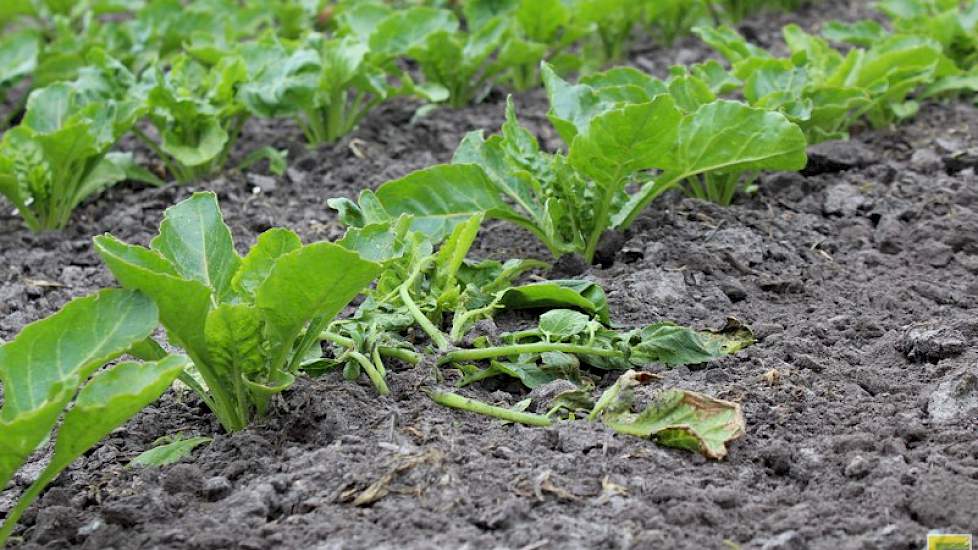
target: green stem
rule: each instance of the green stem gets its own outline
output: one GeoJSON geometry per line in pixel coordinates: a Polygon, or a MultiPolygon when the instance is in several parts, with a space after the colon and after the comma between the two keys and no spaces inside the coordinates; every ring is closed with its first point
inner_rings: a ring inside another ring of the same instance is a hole
{"type": "Polygon", "coordinates": [[[417,324],[428,334],[431,339],[441,351],[447,351],[450,344],[446,337],[424,314],[418,307],[411,297],[406,284],[400,287],[398,292],[404,305],[414,318],[417,324]]]}
{"type": "Polygon", "coordinates": [[[546,427],[552,424],[551,419],[542,415],[517,411],[501,407],[490,405],[484,402],[464,397],[455,393],[441,390],[432,390],[427,392],[430,398],[437,403],[447,407],[476,413],[497,418],[511,422],[534,426],[546,427]]]}
{"type": "MultiPolygon", "coordinates": [[[[401,361],[412,365],[416,365],[421,362],[421,355],[406,349],[394,347],[381,346],[377,349],[382,356],[397,359],[401,361]]],[[[320,333],[320,340],[329,341],[344,348],[355,348],[356,345],[353,339],[326,330],[320,333]]]]}
{"type": "Polygon", "coordinates": [[[450,340],[454,343],[460,342],[464,336],[465,329],[472,319],[481,316],[490,314],[493,310],[503,307],[498,303],[501,295],[485,307],[465,312],[454,320],[452,326],[450,333],[450,340]]]}
{"type": "Polygon", "coordinates": [[[7,515],[0,530],[0,548],[2,548],[10,535],[19,519],[23,513],[37,498],[46,485],[56,478],[63,468],[60,468],[53,472],[43,471],[39,478],[35,480],[20,498],[15,506],[7,515]]]}
{"type": "MultiPolygon", "coordinates": [[[[397,289],[397,293],[405,307],[406,307],[419,326],[428,334],[431,339],[441,351],[446,351],[449,347],[449,342],[445,335],[427,318],[414,301],[410,295],[409,288],[413,286],[416,280],[424,269],[434,260],[434,257],[429,257],[417,264],[409,276],[397,289]]],[[[383,301],[390,301],[389,297],[383,301]]]]}
{"type": "Polygon", "coordinates": [[[556,351],[570,354],[625,358],[626,356],[623,352],[616,350],[592,347],[584,345],[561,343],[538,342],[529,344],[516,344],[473,349],[457,350],[446,354],[438,361],[438,365],[468,361],[473,361],[531,353],[540,353],[556,351]]]}
{"type": "Polygon", "coordinates": [[[163,151],[156,142],[151,139],[150,137],[137,127],[133,127],[131,130],[136,137],[151,149],[156,156],[163,162],[167,170],[174,179],[181,183],[185,183],[189,181],[189,175],[183,167],[173,161],[170,156],[163,151]]]}
{"type": "Polygon", "coordinates": [[[390,392],[385,380],[372,362],[364,355],[356,351],[351,350],[346,353],[361,366],[368,376],[380,395],[388,395],[390,392]]]}

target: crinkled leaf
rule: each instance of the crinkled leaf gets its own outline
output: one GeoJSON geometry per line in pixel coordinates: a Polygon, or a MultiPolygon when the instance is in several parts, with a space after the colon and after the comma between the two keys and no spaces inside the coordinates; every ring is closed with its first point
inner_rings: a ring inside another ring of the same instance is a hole
{"type": "Polygon", "coordinates": [[[719,460],[727,455],[726,444],[745,434],[745,422],[741,407],[738,403],[716,399],[702,394],[686,390],[671,389],[660,392],[650,404],[639,414],[624,412],[603,415],[603,422],[616,431],[635,436],[652,438],[661,445],[680,448],[700,453],[709,458],[719,460]]]}
{"type": "Polygon", "coordinates": [[[364,258],[373,261],[382,263],[399,258],[409,251],[410,245],[406,238],[411,222],[411,217],[407,215],[402,215],[397,220],[373,224],[362,227],[349,227],[343,238],[336,243],[359,254],[364,258]]]}
{"type": "Polygon", "coordinates": [[[752,332],[738,322],[731,320],[721,331],[698,331],[668,322],[655,323],[642,328],[633,337],[631,362],[638,365],[657,362],[669,365],[698,364],[726,355],[735,353],[755,342],[752,332]]]}
{"type": "Polygon", "coordinates": [[[242,376],[260,377],[266,375],[268,359],[264,348],[263,321],[260,311],[254,306],[243,304],[222,304],[209,312],[205,326],[205,336],[207,343],[208,366],[216,375],[220,376],[222,387],[233,388],[240,386],[242,376]]]}
{"type": "Polygon", "coordinates": [[[638,171],[655,167],[668,168],[664,160],[674,144],[682,116],[671,96],[661,94],[651,102],[609,111],[594,118],[590,123],[585,132],[578,135],[571,146],[569,160],[578,171],[587,175],[603,188],[623,185],[627,177],[638,171]]]}
{"type": "Polygon", "coordinates": [[[779,113],[749,107],[739,102],[721,100],[704,106],[683,120],[680,126],[677,145],[673,151],[674,165],[685,174],[689,175],[707,172],[728,172],[752,170],[799,170],[805,167],[807,160],[806,152],[807,142],[801,129],[779,113]]]}

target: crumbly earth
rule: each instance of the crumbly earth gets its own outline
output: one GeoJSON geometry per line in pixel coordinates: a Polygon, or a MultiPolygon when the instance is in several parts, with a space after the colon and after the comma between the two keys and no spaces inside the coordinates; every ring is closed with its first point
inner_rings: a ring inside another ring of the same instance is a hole
{"type": "MultiPolygon", "coordinates": [[[[234,435],[224,435],[196,397],[173,389],[64,472],[25,516],[11,546],[23,549],[74,547],[90,549],[623,548],[920,549],[929,530],[978,533],[978,159],[978,111],[966,102],[925,106],[915,120],[896,129],[859,132],[851,142],[818,145],[806,173],[763,176],[759,193],[725,209],[672,194],[657,202],[617,244],[610,267],[589,267],[580,275],[605,285],[617,321],[629,326],[665,318],[701,327],[716,327],[732,315],[752,326],[759,342],[736,356],[692,368],[660,369],[662,385],[686,388],[743,403],[749,431],[720,463],[582,422],[563,421],[548,429],[521,427],[438,407],[415,390],[427,373],[402,367],[391,372],[391,396],[379,399],[366,383],[347,383],[338,375],[302,381],[285,393],[268,420],[234,435]],[[180,463],[160,469],[128,468],[126,463],[160,436],[176,433],[213,435],[214,441],[180,463]],[[372,495],[368,505],[353,504],[360,495],[372,495]]],[[[242,252],[268,227],[283,225],[297,230],[307,241],[336,238],[343,231],[325,201],[448,159],[464,131],[496,128],[502,120],[503,97],[497,93],[482,105],[457,111],[441,110],[412,123],[414,106],[402,102],[376,112],[355,134],[335,147],[307,152],[295,127],[280,121],[250,125],[244,145],[270,144],[290,149],[290,171],[282,178],[234,171],[198,187],[116,188],[80,208],[71,227],[60,234],[32,236],[7,212],[0,213],[0,338],[10,339],[24,324],[50,314],[68,300],[114,282],[90,249],[90,236],[105,232],[145,245],[154,233],[164,208],[198,189],[216,190],[242,252]]],[[[530,236],[508,225],[488,223],[475,253],[499,257],[543,255],[530,236]]],[[[538,92],[516,97],[521,115],[547,145],[557,145],[545,118],[546,98],[538,92]]],[[[854,8],[838,1],[822,12],[763,18],[749,23],[762,38],[784,21],[844,17],[854,8]]],[[[699,59],[704,53],[690,40],[670,50],[639,50],[632,62],[699,59]]],[[[526,396],[512,385],[488,384],[467,389],[468,395],[510,406],[526,396]]],[[[0,494],[1,515],[44,463],[38,457],[0,494]]]]}

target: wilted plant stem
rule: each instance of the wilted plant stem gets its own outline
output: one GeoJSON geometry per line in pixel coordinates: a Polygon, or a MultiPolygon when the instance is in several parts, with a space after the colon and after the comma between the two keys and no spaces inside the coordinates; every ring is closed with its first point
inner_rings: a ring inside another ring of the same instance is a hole
{"type": "Polygon", "coordinates": [[[571,354],[624,358],[625,354],[621,351],[566,343],[556,343],[541,342],[528,344],[518,344],[472,349],[459,350],[448,353],[437,362],[441,365],[465,361],[475,361],[523,354],[553,352],[561,352],[571,354]]]}
{"type": "Polygon", "coordinates": [[[441,405],[451,408],[462,410],[493,417],[512,422],[526,425],[547,427],[553,423],[548,416],[522,412],[506,408],[490,405],[484,402],[464,397],[451,392],[439,390],[432,390],[427,392],[431,399],[441,405]]]}

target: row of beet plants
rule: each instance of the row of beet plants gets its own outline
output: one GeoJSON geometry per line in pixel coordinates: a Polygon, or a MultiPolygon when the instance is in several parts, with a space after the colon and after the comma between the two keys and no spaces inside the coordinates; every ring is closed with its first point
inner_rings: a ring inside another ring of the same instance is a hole
{"type": "MultiPolygon", "coordinates": [[[[64,228],[78,203],[123,180],[159,185],[165,177],[184,183],[206,178],[224,170],[249,117],[294,118],[311,146],[333,143],[354,129],[370,111],[395,97],[411,97],[424,103],[462,106],[482,99],[495,84],[521,91],[539,84],[539,63],[547,59],[562,72],[589,70],[621,57],[639,22],[670,37],[715,13],[739,14],[746,8],[737,2],[678,2],[667,6],[656,1],[616,0],[467,0],[451,7],[403,6],[377,1],[322,2],[199,0],[185,7],[179,0],[56,2],[18,2],[0,11],[0,25],[9,29],[0,42],[0,92],[27,80],[32,87],[17,125],[0,143],[0,193],[13,203],[33,231],[64,228]],[[123,135],[131,132],[151,150],[166,169],[158,174],[135,164],[130,154],[111,151],[123,135]]],[[[267,158],[272,171],[284,171],[285,153],[267,147],[245,154],[244,165],[267,158]]]]}

